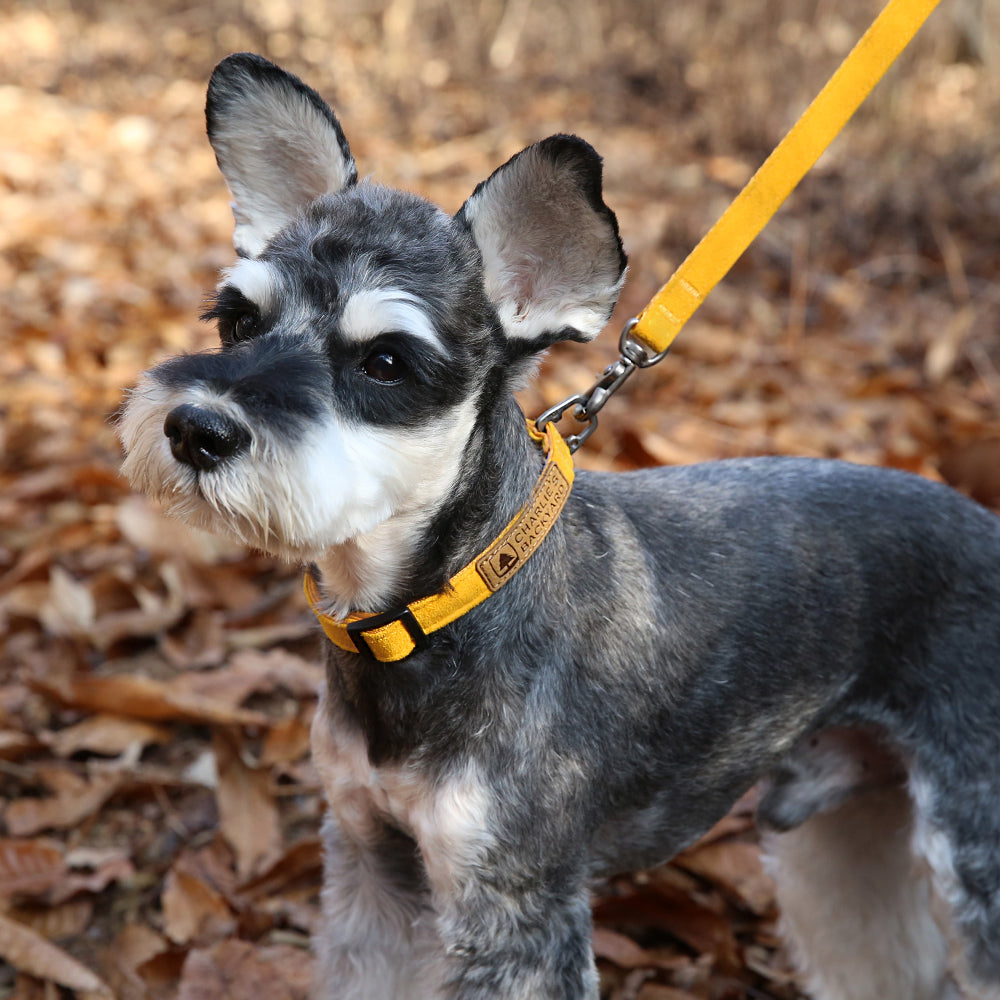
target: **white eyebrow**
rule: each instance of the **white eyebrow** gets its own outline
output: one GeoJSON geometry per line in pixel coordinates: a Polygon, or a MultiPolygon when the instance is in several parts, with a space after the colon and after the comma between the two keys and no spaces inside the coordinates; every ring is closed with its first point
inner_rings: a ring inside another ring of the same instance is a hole
{"type": "Polygon", "coordinates": [[[404,332],[419,338],[441,354],[446,348],[417,297],[400,289],[390,288],[363,289],[352,294],[345,303],[340,322],[341,334],[347,338],[359,341],[369,340],[383,333],[394,332],[404,332]]]}
{"type": "Polygon", "coordinates": [[[224,269],[220,288],[227,284],[236,288],[262,311],[269,309],[273,304],[276,297],[278,284],[275,272],[267,262],[256,259],[242,259],[231,267],[224,269]]]}

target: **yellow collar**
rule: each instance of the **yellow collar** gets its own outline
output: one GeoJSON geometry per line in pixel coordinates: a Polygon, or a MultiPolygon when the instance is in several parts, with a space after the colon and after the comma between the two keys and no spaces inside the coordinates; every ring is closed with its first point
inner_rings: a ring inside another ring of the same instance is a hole
{"type": "Polygon", "coordinates": [[[319,610],[320,595],[314,578],[307,572],[304,579],[306,597],[326,635],[335,645],[349,652],[360,652],[366,648],[378,661],[391,662],[403,659],[426,644],[428,634],[449,624],[496,592],[521,568],[555,523],[569,495],[574,476],[572,458],[568,448],[551,421],[540,432],[528,421],[529,434],[546,450],[546,462],[528,501],[495,540],[449,580],[441,592],[415,601],[403,608],[379,614],[353,613],[341,622],[319,610]]]}

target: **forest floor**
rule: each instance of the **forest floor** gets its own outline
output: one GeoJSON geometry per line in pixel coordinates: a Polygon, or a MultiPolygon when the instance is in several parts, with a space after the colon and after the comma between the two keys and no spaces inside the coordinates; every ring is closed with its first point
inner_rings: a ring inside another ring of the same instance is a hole
{"type": "MultiPolygon", "coordinates": [[[[582,134],[605,156],[606,200],[617,213],[632,268],[614,323],[593,345],[555,348],[522,401],[529,414],[587,386],[614,356],[617,332],[680,262],[820,87],[878,9],[875,0],[710,0],[698,6],[676,0],[380,0],[221,0],[217,3],[14,0],[0,7],[0,683],[0,1000],[79,995],[132,998],[306,997],[312,968],[307,943],[317,919],[322,803],[308,753],[308,728],[321,675],[316,629],[301,596],[299,571],[171,522],[123,483],[113,417],[138,372],[173,352],[210,347],[214,332],[196,320],[219,267],[231,263],[229,200],[203,132],[204,85],[215,61],[234,49],[258,50],[305,77],[337,107],[362,173],[417,191],[454,210],[493,168],[526,144],[557,131],[582,134]]],[[[1000,26],[990,5],[946,0],[903,59],[684,332],[666,362],[636,377],[602,414],[600,429],[577,456],[582,468],[617,469],[764,453],[832,456],[903,468],[952,483],[988,505],[1000,507],[1000,26]]],[[[603,996],[616,1000],[789,1000],[799,997],[776,932],[778,915],[752,827],[752,792],[708,838],[667,866],[602,885],[594,901],[603,996]]]]}

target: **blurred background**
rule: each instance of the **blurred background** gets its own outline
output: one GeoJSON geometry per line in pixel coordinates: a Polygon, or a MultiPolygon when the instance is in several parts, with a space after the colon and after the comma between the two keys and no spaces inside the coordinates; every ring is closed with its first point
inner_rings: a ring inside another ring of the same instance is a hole
{"type": "MultiPolygon", "coordinates": [[[[615,356],[618,330],[667,278],[794,121],[880,9],[877,0],[291,0],[4,2],[0,8],[0,999],[73,994],[166,997],[206,994],[304,996],[310,971],[305,941],[315,921],[320,804],[306,746],[319,649],[294,570],[166,521],[121,481],[113,415],[138,372],[168,354],[211,346],[214,332],[196,319],[218,269],[233,261],[228,196],[203,133],[204,86],[217,59],[235,50],[256,50],[300,75],[335,105],[362,173],[421,193],[455,211],[477,183],[522,146],[557,131],[581,134],[605,156],[605,199],[617,213],[632,268],[614,323],[593,345],[555,348],[523,402],[529,414],[586,386],[615,356]]],[[[989,505],[1000,506],[1000,10],[986,0],[944,0],[911,47],[678,340],[668,360],[635,378],[602,413],[600,430],[577,455],[581,467],[622,469],[759,453],[823,455],[905,468],[949,482],[989,505]]],[[[798,997],[775,934],[777,916],[750,827],[751,794],[711,837],[671,866],[603,886],[594,905],[604,995],[619,1000],[798,997]]]]}

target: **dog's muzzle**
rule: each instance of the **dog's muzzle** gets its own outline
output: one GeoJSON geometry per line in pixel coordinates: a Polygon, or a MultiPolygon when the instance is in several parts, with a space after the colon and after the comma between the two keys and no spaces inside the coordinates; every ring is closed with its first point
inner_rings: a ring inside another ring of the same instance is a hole
{"type": "Polygon", "coordinates": [[[250,436],[246,429],[227,416],[217,411],[187,403],[176,407],[165,418],[163,430],[169,441],[171,453],[177,461],[201,471],[210,471],[225,460],[234,456],[244,449],[250,442],[250,436]]]}

